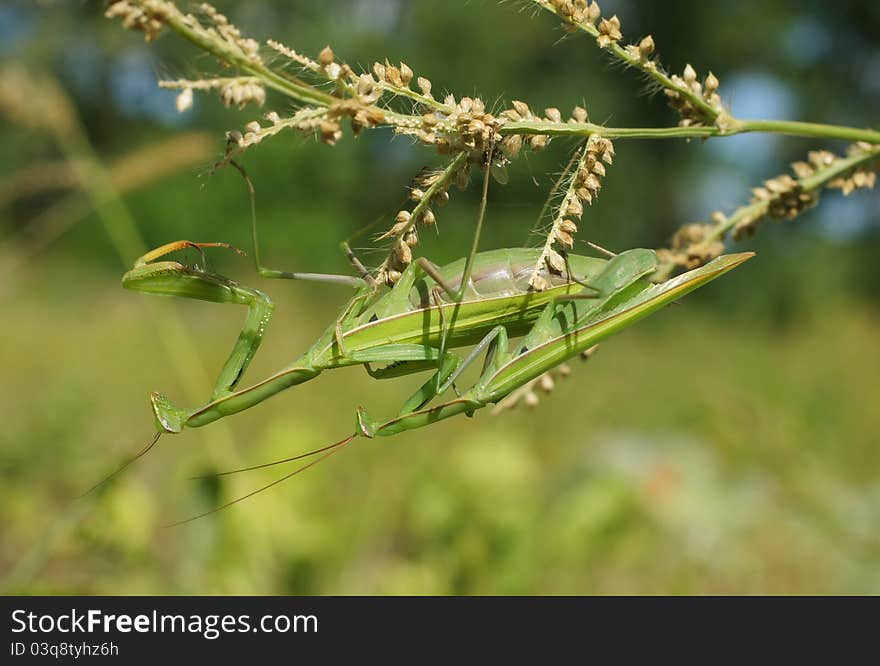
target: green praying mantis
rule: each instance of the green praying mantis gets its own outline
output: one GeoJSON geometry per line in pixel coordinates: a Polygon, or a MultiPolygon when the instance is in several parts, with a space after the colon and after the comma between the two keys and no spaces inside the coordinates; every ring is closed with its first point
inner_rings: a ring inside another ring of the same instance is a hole
{"type": "MultiPolygon", "coordinates": [[[[182,241],[163,246],[142,257],[122,280],[126,289],[248,306],[247,320],[216,382],[210,401],[196,408],[179,408],[162,394],[153,393],[151,399],[159,433],[181,433],[185,427],[199,427],[248,408],[292,386],[311,380],[325,370],[363,364],[374,378],[391,378],[434,368],[434,375],[406,400],[396,416],[386,421],[373,420],[362,406],[357,409],[355,431],[340,442],[278,463],[324,453],[319,459],[235,501],[260,492],[319,462],[359,437],[374,438],[420,428],[461,413],[470,414],[500,400],[525,383],[750,259],[754,253],[724,255],[701,267],[655,285],[648,278],[659,266],[655,252],[645,249],[629,250],[607,259],[568,255],[568,276],[546,272],[551,288],[539,292],[527,290],[528,278],[538,256],[538,250],[520,249],[495,250],[474,255],[469,272],[466,259],[439,268],[421,260],[410,265],[392,288],[378,289],[365,280],[338,318],[301,357],[269,377],[243,389],[237,386],[261,342],[273,310],[272,301],[263,293],[203,269],[171,261],[153,261],[176,249],[225,246],[182,241]],[[428,404],[453,386],[460,373],[482,355],[486,356],[477,382],[451,400],[428,408],[428,404]],[[464,360],[447,350],[468,345],[476,345],[464,360]],[[523,336],[512,346],[511,338],[523,336]],[[372,363],[387,364],[373,369],[372,363]]],[[[315,276],[287,273],[280,277],[342,280],[345,276],[315,276]]]]}
{"type": "Polygon", "coordinates": [[[146,253],[122,279],[123,287],[137,291],[247,306],[246,320],[205,404],[191,408],[178,407],[160,392],[150,396],[158,434],[131,462],[147,452],[163,434],[180,434],[185,428],[199,427],[251,407],[288,388],[309,381],[326,370],[362,364],[373,378],[388,379],[433,369],[433,375],[404,402],[397,415],[386,421],[372,419],[363,407],[357,408],[354,432],[339,442],[290,458],[227,473],[242,472],[324,453],[321,457],[252,492],[195,518],[217,511],[271,487],[312,466],[359,438],[390,436],[463,413],[470,414],[507,396],[514,390],[624,328],[729,271],[753,256],[753,252],[722,256],[701,267],[655,285],[648,279],[659,267],[654,251],[634,248],[606,259],[566,254],[563,274],[544,265],[540,276],[549,287],[539,292],[528,287],[540,250],[523,248],[476,252],[486,203],[485,191],[471,254],[441,268],[421,257],[410,264],[392,287],[377,285],[349,250],[349,258],[362,277],[278,271],[264,267],[260,262],[252,184],[240,167],[251,192],[254,263],[263,277],[307,280],[352,285],[357,290],[340,314],[308,350],[287,366],[248,387],[239,387],[244,374],[259,347],[275,307],[267,294],[200,267],[162,258],[181,249],[231,248],[225,243],[172,242],[146,253]],[[455,384],[460,374],[483,356],[482,371],[474,384],[462,392],[455,384]],[[428,406],[451,388],[457,394],[453,400],[428,406]],[[449,350],[466,346],[474,347],[464,359],[449,350]]]}
{"type": "MultiPolygon", "coordinates": [[[[526,334],[546,306],[563,298],[574,298],[596,287],[588,283],[602,275],[607,260],[581,256],[569,256],[569,267],[578,282],[546,272],[551,288],[540,292],[528,291],[527,282],[538,255],[538,250],[518,249],[488,251],[476,255],[462,296],[458,299],[465,259],[439,268],[422,259],[410,264],[392,288],[379,288],[364,281],[339,317],[304,354],[271,376],[247,388],[237,387],[262,340],[275,306],[266,294],[205,270],[173,261],[152,262],[166,253],[187,247],[203,248],[221,245],[180,241],[157,248],[140,259],[123,278],[123,286],[138,291],[248,306],[246,320],[232,351],[217,378],[212,395],[204,405],[190,409],[177,407],[163,395],[155,392],[150,399],[160,432],[179,433],[186,427],[197,427],[250,407],[280,391],[311,380],[326,370],[363,364],[372,377],[383,380],[437,367],[437,374],[431,382],[441,394],[473,359],[463,362],[447,349],[478,343],[480,350],[487,344],[486,336],[502,326],[510,337],[526,334]],[[386,364],[374,369],[370,364],[386,364]]],[[[628,262],[641,273],[651,272],[653,264],[640,254],[637,269],[632,255],[626,253],[618,262],[628,262]]],[[[286,273],[303,279],[342,278],[347,277],[286,273]]],[[[435,396],[426,387],[418,404],[435,396]]]]}

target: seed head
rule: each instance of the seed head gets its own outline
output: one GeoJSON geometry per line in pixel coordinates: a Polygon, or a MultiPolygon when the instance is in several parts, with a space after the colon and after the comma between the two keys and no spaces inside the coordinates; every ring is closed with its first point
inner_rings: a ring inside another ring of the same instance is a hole
{"type": "Polygon", "coordinates": [[[329,119],[321,122],[319,128],[320,130],[321,140],[328,145],[335,145],[338,140],[342,137],[342,130],[338,121],[329,119]]]}
{"type": "Polygon", "coordinates": [[[602,19],[599,23],[598,27],[599,35],[597,42],[600,48],[605,48],[621,40],[623,35],[620,29],[620,22],[617,16],[615,15],[608,19],[602,19]]]}
{"type": "Polygon", "coordinates": [[[705,80],[704,84],[704,88],[707,94],[711,94],[716,92],[720,84],[716,76],[710,71],[705,80]]]}
{"type": "Polygon", "coordinates": [[[546,135],[531,135],[529,138],[529,145],[531,150],[535,152],[539,152],[545,148],[550,138],[546,135]]]}
{"type": "Polygon", "coordinates": [[[397,87],[404,87],[403,81],[401,77],[401,73],[399,69],[393,65],[387,64],[386,62],[385,69],[385,81],[390,84],[397,87]]]}
{"type": "Polygon", "coordinates": [[[512,103],[514,109],[518,115],[517,120],[524,119],[530,119],[533,117],[531,111],[526,103],[515,99],[512,103]]]}
{"type": "Polygon", "coordinates": [[[404,87],[408,87],[413,78],[414,74],[411,68],[405,63],[401,61],[400,66],[400,76],[404,87]]]}
{"type": "Polygon", "coordinates": [[[334,53],[331,47],[327,44],[320,52],[318,57],[318,61],[323,67],[329,65],[334,62],[334,53]]]}
{"type": "Polygon", "coordinates": [[[145,41],[153,41],[159,34],[163,26],[164,13],[162,8],[142,8],[134,5],[126,0],[116,0],[111,2],[105,11],[105,17],[112,19],[119,18],[124,28],[143,32],[145,41]]]}
{"type": "Polygon", "coordinates": [[[431,95],[431,90],[432,86],[431,81],[424,77],[417,77],[417,84],[421,91],[423,95],[430,97],[431,95]]]}
{"type": "Polygon", "coordinates": [[[516,158],[521,150],[523,139],[522,135],[508,135],[501,141],[501,149],[506,158],[511,159],[511,160],[516,158]]]}
{"type": "Polygon", "coordinates": [[[190,109],[193,103],[193,92],[192,88],[184,88],[177,96],[175,102],[176,108],[178,112],[182,113],[190,109]]]}

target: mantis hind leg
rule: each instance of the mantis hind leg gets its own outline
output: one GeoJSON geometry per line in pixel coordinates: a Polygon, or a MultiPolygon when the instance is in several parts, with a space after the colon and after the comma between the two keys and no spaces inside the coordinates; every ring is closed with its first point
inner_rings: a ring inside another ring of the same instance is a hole
{"type": "Polygon", "coordinates": [[[437,372],[429,379],[411,396],[406,401],[397,416],[402,417],[423,408],[434,398],[441,395],[454,385],[455,380],[486,351],[486,355],[480,377],[484,376],[490,368],[494,369],[498,362],[506,360],[508,355],[508,338],[506,329],[502,326],[497,326],[490,331],[472,350],[464,361],[454,354],[447,353],[440,359],[437,372]]]}
{"type": "MultiPolygon", "coordinates": [[[[440,347],[441,357],[446,354],[448,347],[448,331],[454,328],[460,310],[460,306],[470,284],[474,261],[478,251],[488,199],[488,190],[494,150],[494,143],[490,143],[486,156],[485,174],[482,190],[480,207],[477,222],[470,252],[466,259],[458,291],[453,297],[456,306],[453,310],[448,326],[444,318],[444,324],[440,347]]],[[[436,386],[438,393],[442,393],[438,370],[438,382],[436,386]]]]}
{"type": "Polygon", "coordinates": [[[480,396],[483,385],[488,382],[499,367],[510,359],[506,329],[502,326],[497,326],[478,343],[463,363],[454,354],[448,354],[440,360],[440,369],[413,394],[404,403],[397,415],[390,421],[380,422],[370,418],[363,406],[358,409],[355,436],[371,437],[392,435],[404,431],[419,428],[434,422],[462,413],[469,415],[485,405],[480,396]],[[480,356],[486,350],[486,358],[480,377],[474,389],[448,402],[426,409],[429,402],[449,388],[460,374],[480,356]]]}

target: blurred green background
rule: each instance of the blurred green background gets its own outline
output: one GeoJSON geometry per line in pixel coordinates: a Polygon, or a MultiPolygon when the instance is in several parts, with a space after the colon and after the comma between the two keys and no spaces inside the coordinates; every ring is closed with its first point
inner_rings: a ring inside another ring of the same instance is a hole
{"type": "MultiPolygon", "coordinates": [[[[0,369],[0,584],[6,593],[191,594],[880,593],[880,300],[880,198],[876,192],[825,196],[820,206],[793,223],[769,224],[738,249],[756,249],[759,257],[738,271],[610,341],[532,410],[454,419],[383,441],[360,440],[343,454],[235,508],[179,528],[162,528],[275,478],[278,469],[201,483],[187,477],[287,456],[348,435],[357,404],[389,415],[421,378],[378,383],[357,369],[336,371],[230,419],[162,441],[146,458],[99,494],[73,499],[149,439],[153,426],[146,396],[154,389],[191,404],[206,397],[242,320],[241,309],[155,298],[121,290],[119,279],[138,254],[137,234],[151,247],[176,239],[223,240],[248,249],[248,202],[240,177],[229,169],[207,177],[208,166],[222,153],[224,130],[240,128],[258,112],[224,109],[214,97],[197,97],[193,111],[176,114],[173,93],[156,88],[157,76],[192,76],[214,67],[209,59],[170,34],[151,45],[103,18],[101,2],[43,1],[0,6],[3,123],[0,127],[0,369]],[[123,200],[121,207],[104,191],[100,217],[70,171],[69,158],[88,145],[63,145],[47,124],[67,111],[46,77],[58,82],[123,200]]],[[[314,54],[328,42],[351,65],[402,59],[441,90],[564,109],[584,102],[594,120],[626,127],[675,124],[661,96],[644,97],[640,78],[615,66],[585,38],[565,39],[555,20],[518,2],[399,0],[219,3],[242,31],[314,54]]],[[[626,37],[653,33],[662,60],[675,72],[690,61],[702,75],[712,68],[737,116],[801,119],[876,128],[880,86],[880,4],[869,2],[704,2],[671,0],[665,3],[605,2],[602,9],[619,14],[626,37]]],[[[291,134],[265,141],[243,158],[254,180],[267,264],[287,269],[348,272],[337,242],[381,215],[393,214],[412,175],[438,158],[410,141],[374,130],[330,148],[291,134]]],[[[756,135],[714,141],[619,142],[602,195],[585,216],[581,235],[613,249],[662,246],[677,226],[747,202],[750,188],[812,149],[842,145],[756,135]]],[[[262,377],[299,354],[332,320],[349,295],[342,287],[258,280],[248,259],[214,253],[213,267],[273,295],[278,312],[247,378],[262,377]]],[[[571,146],[561,141],[510,166],[510,185],[491,189],[484,248],[522,245],[571,146]]],[[[423,234],[422,251],[439,263],[460,257],[468,245],[479,201],[474,185],[439,213],[439,235],[423,234]]],[[[286,101],[271,96],[265,108],[286,112],[286,101]]],[[[362,248],[364,259],[375,266],[383,254],[362,248]]]]}

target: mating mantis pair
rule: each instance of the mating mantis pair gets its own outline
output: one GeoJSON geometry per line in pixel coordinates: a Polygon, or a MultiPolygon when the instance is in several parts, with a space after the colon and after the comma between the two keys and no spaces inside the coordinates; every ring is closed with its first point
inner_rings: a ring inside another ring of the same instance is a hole
{"type": "Polygon", "coordinates": [[[182,248],[229,247],[221,243],[172,242],[143,255],[123,278],[123,286],[139,291],[247,306],[246,321],[205,405],[181,409],[159,392],[150,396],[159,434],[182,432],[185,427],[198,427],[249,408],[279,392],[312,379],[329,369],[362,364],[374,379],[390,378],[433,369],[435,374],[405,401],[397,415],[386,421],[374,420],[359,406],[354,433],[335,444],[279,463],[323,452],[323,457],[254,492],[259,492],[331,455],[358,437],[390,436],[463,413],[470,414],[509,395],[512,391],[609,336],[743,263],[754,253],[728,255],[657,285],[648,279],[659,266],[653,250],[635,249],[604,259],[568,254],[565,276],[543,267],[549,289],[534,291],[527,286],[540,251],[531,249],[507,249],[476,253],[477,241],[469,257],[440,268],[421,258],[409,265],[392,288],[377,286],[364,271],[363,277],[294,273],[267,269],[260,264],[255,222],[252,217],[255,263],[262,276],[352,284],[358,290],[339,316],[304,354],[272,375],[243,389],[238,386],[262,339],[275,306],[266,294],[201,268],[158,258],[182,248]],[[482,373],[471,387],[460,393],[454,380],[483,355],[482,373]],[[457,398],[429,407],[429,403],[453,387],[457,398]],[[448,350],[470,345],[475,346],[464,360],[448,350]],[[513,346],[510,339],[522,336],[513,346]]]}
{"type": "MultiPolygon", "coordinates": [[[[216,302],[244,304],[248,309],[247,320],[231,353],[219,375],[209,402],[191,410],[174,406],[163,394],[152,393],[153,410],[161,432],[180,433],[184,427],[198,427],[248,408],[285,389],[313,379],[325,370],[363,364],[374,378],[383,379],[436,368],[436,374],[405,403],[397,422],[408,412],[419,408],[450,387],[459,374],[485,350],[488,359],[475,398],[480,404],[463,411],[472,411],[504,397],[512,390],[675,299],[734,268],[753,255],[748,253],[723,256],[705,266],[654,286],[645,279],[657,269],[656,255],[650,250],[629,250],[608,260],[572,255],[567,260],[578,283],[548,273],[552,287],[542,292],[531,292],[523,289],[539,251],[523,249],[489,251],[476,255],[473,275],[462,299],[457,302],[415,263],[411,264],[393,288],[381,294],[365,283],[347,305],[342,314],[304,354],[274,374],[244,389],[237,386],[260,344],[274,307],[268,295],[212,273],[171,261],[150,264],[151,259],[179,248],[217,246],[184,241],[166,245],[146,255],[122,279],[128,289],[216,302]],[[477,344],[465,361],[442,347],[452,348],[477,344]],[[503,383],[488,373],[501,360],[508,366],[503,383]],[[526,334],[516,353],[508,351],[508,339],[526,334]],[[373,369],[371,363],[389,364],[385,368],[373,369]]],[[[447,287],[461,276],[462,260],[435,270],[447,287]]],[[[377,429],[365,426],[364,434],[377,429]]],[[[398,425],[393,432],[409,429],[398,425]]]]}

